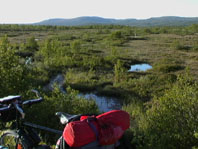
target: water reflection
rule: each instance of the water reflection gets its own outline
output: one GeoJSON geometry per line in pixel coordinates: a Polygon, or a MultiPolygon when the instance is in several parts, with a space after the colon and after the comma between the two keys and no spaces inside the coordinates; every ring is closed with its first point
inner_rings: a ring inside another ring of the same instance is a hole
{"type": "Polygon", "coordinates": [[[146,71],[153,68],[152,67],[152,66],[148,64],[137,64],[135,65],[131,65],[131,67],[129,71],[129,72],[133,72],[146,71]]]}
{"type": "Polygon", "coordinates": [[[46,90],[50,90],[51,92],[54,88],[54,85],[57,85],[61,91],[62,93],[66,93],[65,89],[64,88],[64,76],[62,74],[58,74],[58,75],[51,79],[50,83],[46,86],[43,88],[46,90]]]}
{"type": "Polygon", "coordinates": [[[80,96],[82,96],[87,99],[89,100],[92,99],[95,101],[98,106],[98,107],[101,112],[105,112],[116,109],[121,109],[121,105],[118,99],[110,97],[102,96],[97,96],[96,94],[92,93],[88,93],[86,94],[80,94],[80,96]]]}

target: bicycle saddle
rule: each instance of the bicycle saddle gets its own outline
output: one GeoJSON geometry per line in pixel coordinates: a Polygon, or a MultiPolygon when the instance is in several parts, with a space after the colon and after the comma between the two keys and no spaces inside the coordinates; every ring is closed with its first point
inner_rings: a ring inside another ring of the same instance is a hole
{"type": "Polygon", "coordinates": [[[15,101],[20,99],[22,97],[18,95],[16,96],[9,96],[2,98],[0,98],[0,104],[9,104],[15,101]]]}
{"type": "Polygon", "coordinates": [[[66,124],[74,120],[78,120],[79,119],[81,115],[72,115],[67,113],[61,112],[57,112],[56,115],[60,118],[60,122],[63,124],[66,124]]]}

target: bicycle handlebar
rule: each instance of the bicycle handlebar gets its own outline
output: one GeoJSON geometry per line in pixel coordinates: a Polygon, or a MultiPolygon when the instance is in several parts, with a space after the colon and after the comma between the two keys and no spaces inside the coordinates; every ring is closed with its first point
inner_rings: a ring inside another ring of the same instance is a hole
{"type": "Polygon", "coordinates": [[[25,101],[21,104],[26,105],[31,105],[35,103],[39,103],[39,102],[43,101],[43,99],[38,91],[33,89],[34,90],[30,90],[35,93],[37,97],[40,97],[37,99],[33,99],[25,101]]]}
{"type": "Polygon", "coordinates": [[[21,104],[26,105],[31,105],[35,103],[39,103],[39,102],[43,101],[43,98],[41,97],[37,99],[33,99],[25,101],[21,104]]]}
{"type": "Polygon", "coordinates": [[[11,103],[7,106],[4,105],[4,107],[0,108],[0,112],[7,111],[13,108],[14,107],[21,115],[23,119],[25,116],[25,114],[22,108],[21,109],[21,105],[31,105],[37,103],[41,103],[39,102],[43,101],[43,98],[42,98],[37,90],[32,90],[35,94],[36,92],[36,96],[40,98],[36,99],[32,99],[28,100],[22,102],[17,100],[15,101],[12,102],[14,103],[11,103]]]}
{"type": "Polygon", "coordinates": [[[10,105],[2,108],[0,108],[0,112],[9,110],[9,108],[10,110],[12,106],[10,105]]]}

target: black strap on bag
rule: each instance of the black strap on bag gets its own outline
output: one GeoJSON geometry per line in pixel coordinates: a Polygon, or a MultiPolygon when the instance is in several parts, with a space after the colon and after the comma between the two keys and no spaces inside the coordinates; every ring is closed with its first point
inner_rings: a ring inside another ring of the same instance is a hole
{"type": "Polygon", "coordinates": [[[92,122],[94,121],[97,122],[97,121],[96,117],[89,117],[88,116],[87,121],[89,125],[92,129],[96,136],[97,141],[98,140],[99,134],[99,133],[96,127],[92,122]]]}

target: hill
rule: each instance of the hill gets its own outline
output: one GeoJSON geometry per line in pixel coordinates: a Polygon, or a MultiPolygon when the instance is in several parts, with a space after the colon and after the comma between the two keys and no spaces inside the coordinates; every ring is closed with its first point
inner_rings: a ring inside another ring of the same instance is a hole
{"type": "Polygon", "coordinates": [[[113,24],[114,25],[119,25],[138,26],[143,26],[141,27],[148,26],[185,26],[194,24],[198,24],[198,17],[180,17],[170,16],[160,17],[145,19],[112,19],[97,17],[89,17],[85,16],[87,17],[79,17],[71,19],[58,19],[58,18],[46,20],[36,23],[33,24],[38,25],[44,25],[69,26],[73,26],[92,25],[99,25],[97,24],[109,25],[113,24]]]}

